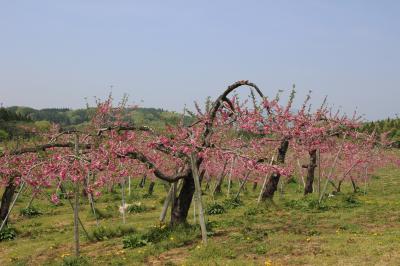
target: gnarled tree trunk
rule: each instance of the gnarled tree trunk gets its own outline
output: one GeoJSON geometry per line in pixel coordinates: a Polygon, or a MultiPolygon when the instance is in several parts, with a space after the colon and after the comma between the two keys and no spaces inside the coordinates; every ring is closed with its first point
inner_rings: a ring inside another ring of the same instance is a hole
{"type": "Polygon", "coordinates": [[[9,211],[10,206],[13,198],[14,192],[15,194],[16,187],[14,183],[14,179],[13,178],[9,180],[9,181],[2,196],[1,202],[0,213],[0,221],[2,221],[6,218],[9,211]]]}
{"type": "Polygon", "coordinates": [[[190,174],[183,179],[183,183],[182,187],[173,207],[171,214],[171,218],[170,225],[174,226],[187,223],[187,218],[190,207],[195,190],[195,187],[194,180],[191,172],[190,174]]]}
{"type": "MultiPolygon", "coordinates": [[[[171,213],[171,218],[170,225],[175,226],[181,224],[187,224],[187,218],[188,214],[195,190],[195,185],[193,175],[191,171],[183,180],[182,187],[178,196],[175,200],[175,204],[173,206],[171,213]]],[[[205,173],[204,169],[199,175],[199,181],[201,185],[201,183],[205,173]]]]}
{"type": "Polygon", "coordinates": [[[309,163],[307,166],[307,175],[306,182],[304,190],[304,195],[306,195],[313,192],[313,183],[315,175],[315,169],[317,166],[316,162],[317,160],[317,150],[314,149],[309,152],[309,163]]]}
{"type": "MultiPolygon", "coordinates": [[[[271,174],[270,178],[269,178],[264,191],[262,195],[262,200],[264,201],[269,199],[270,200],[272,199],[277,188],[279,181],[280,177],[280,173],[275,172],[271,174]]],[[[282,164],[284,163],[289,144],[289,140],[288,138],[284,138],[281,143],[278,152],[277,161],[273,163],[275,164],[282,164]]]]}

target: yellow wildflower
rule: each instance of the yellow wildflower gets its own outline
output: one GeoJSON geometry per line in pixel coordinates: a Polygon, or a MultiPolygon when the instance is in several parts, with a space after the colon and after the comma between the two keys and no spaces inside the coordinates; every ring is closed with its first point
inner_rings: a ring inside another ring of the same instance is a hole
{"type": "Polygon", "coordinates": [[[265,264],[265,266],[272,266],[272,261],[270,259],[266,259],[265,264]]]}

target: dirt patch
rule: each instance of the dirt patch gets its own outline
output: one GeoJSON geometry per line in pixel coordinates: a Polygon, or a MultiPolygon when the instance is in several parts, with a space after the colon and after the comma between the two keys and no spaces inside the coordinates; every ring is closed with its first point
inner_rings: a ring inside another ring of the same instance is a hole
{"type": "Polygon", "coordinates": [[[168,251],[163,253],[156,257],[151,257],[147,258],[146,262],[148,265],[152,265],[156,266],[160,265],[164,265],[168,262],[170,262],[174,264],[180,265],[184,264],[185,259],[189,256],[189,252],[188,250],[194,245],[189,245],[191,246],[187,246],[179,248],[172,249],[168,251]]]}

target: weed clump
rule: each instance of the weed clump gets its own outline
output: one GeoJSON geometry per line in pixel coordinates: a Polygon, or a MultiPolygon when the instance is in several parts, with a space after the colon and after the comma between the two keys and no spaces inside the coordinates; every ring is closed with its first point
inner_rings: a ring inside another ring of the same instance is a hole
{"type": "Polygon", "coordinates": [[[206,209],[208,215],[217,215],[222,214],[226,212],[224,206],[221,205],[217,203],[214,203],[207,207],[207,211],[206,209]]]}
{"type": "Polygon", "coordinates": [[[111,228],[102,226],[99,226],[92,231],[90,235],[91,239],[99,241],[103,241],[111,238],[120,237],[127,234],[133,233],[136,231],[133,227],[127,226],[119,226],[115,228],[111,228]]]}
{"type": "Polygon", "coordinates": [[[154,227],[152,228],[144,234],[143,235],[144,238],[149,242],[156,243],[168,238],[172,230],[170,227],[164,226],[160,226],[162,227],[154,227]]]}
{"type": "Polygon", "coordinates": [[[257,245],[254,249],[254,252],[259,255],[263,255],[267,253],[268,249],[267,251],[267,248],[265,244],[259,244],[261,245],[257,245]]]}
{"type": "Polygon", "coordinates": [[[319,203],[318,199],[308,198],[307,197],[299,200],[294,200],[286,201],[284,204],[285,206],[293,209],[309,211],[326,211],[330,208],[324,203],[323,202],[319,203]]]}
{"type": "Polygon", "coordinates": [[[31,206],[20,210],[20,214],[25,217],[35,217],[43,214],[42,213],[42,212],[33,206],[31,206]]]}
{"type": "MultiPolygon", "coordinates": [[[[155,226],[151,228],[147,231],[141,234],[139,233],[135,233],[127,236],[123,238],[123,248],[136,248],[144,246],[153,245],[159,249],[168,249],[176,247],[181,247],[189,244],[200,235],[200,226],[183,225],[175,227],[168,227],[164,225],[161,226],[155,226]]],[[[208,222],[206,225],[209,236],[213,236],[212,224],[208,222]]]]}
{"type": "Polygon", "coordinates": [[[343,203],[344,207],[348,208],[352,208],[357,207],[361,205],[361,203],[354,194],[350,194],[350,195],[344,197],[343,199],[343,203]]]}
{"type": "Polygon", "coordinates": [[[129,213],[140,213],[144,212],[148,210],[148,207],[144,205],[140,202],[138,202],[128,206],[127,211],[129,213]]]}
{"type": "Polygon", "coordinates": [[[148,244],[148,241],[141,236],[137,234],[131,234],[133,235],[129,235],[123,238],[123,248],[136,248],[140,247],[145,246],[148,244]]]}
{"type": "Polygon", "coordinates": [[[159,227],[155,226],[145,233],[143,234],[132,234],[125,237],[124,236],[123,243],[123,247],[126,248],[135,248],[147,245],[151,243],[157,243],[162,241],[163,240],[168,238],[172,230],[168,227],[164,226],[159,227]]]}
{"type": "Polygon", "coordinates": [[[256,216],[258,214],[264,213],[264,210],[260,208],[256,207],[252,207],[252,208],[247,209],[244,213],[243,215],[247,217],[256,216]]]}
{"type": "Polygon", "coordinates": [[[64,259],[63,260],[62,265],[65,266],[84,266],[89,265],[89,264],[88,260],[84,257],[80,256],[81,257],[70,256],[66,256],[62,258],[64,259]]]}
{"type": "Polygon", "coordinates": [[[238,198],[228,198],[230,199],[225,199],[223,202],[224,207],[227,209],[234,209],[238,207],[243,206],[243,202],[238,198]]]}
{"type": "Polygon", "coordinates": [[[11,227],[5,226],[0,233],[0,242],[6,240],[11,240],[15,239],[17,235],[17,231],[12,227],[11,227]]]}

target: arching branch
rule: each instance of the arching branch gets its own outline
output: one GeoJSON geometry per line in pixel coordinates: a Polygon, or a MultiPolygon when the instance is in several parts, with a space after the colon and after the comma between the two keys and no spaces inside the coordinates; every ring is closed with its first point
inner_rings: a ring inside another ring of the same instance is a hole
{"type": "Polygon", "coordinates": [[[207,147],[210,145],[209,141],[209,137],[212,131],[212,127],[218,111],[221,107],[222,102],[227,102],[232,109],[233,105],[228,99],[228,95],[232,92],[239,87],[240,87],[245,85],[254,88],[261,98],[264,98],[264,96],[260,89],[255,84],[250,82],[247,80],[242,80],[234,83],[227,88],[215,101],[210,111],[209,112],[209,119],[205,124],[205,128],[202,139],[203,139],[203,146],[207,147]]]}
{"type": "Polygon", "coordinates": [[[178,173],[171,176],[165,174],[155,166],[155,164],[142,153],[140,152],[129,152],[125,154],[118,154],[118,157],[123,158],[127,157],[130,158],[137,160],[143,163],[150,169],[154,170],[154,175],[159,178],[163,180],[171,183],[176,182],[181,179],[185,178],[190,175],[191,171],[190,167],[186,167],[183,171],[179,172],[178,173]]]}

